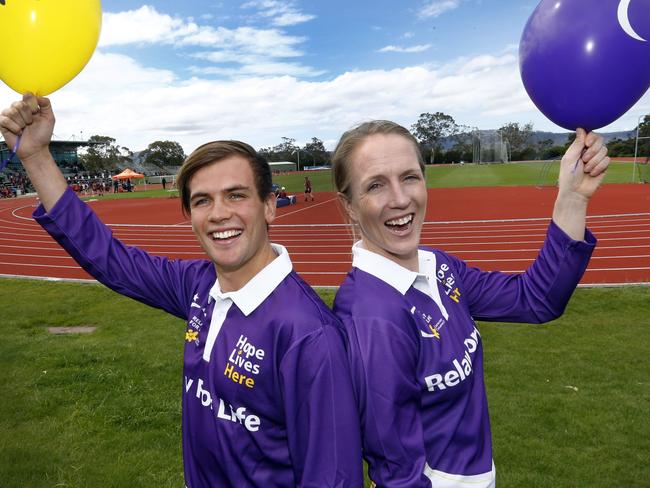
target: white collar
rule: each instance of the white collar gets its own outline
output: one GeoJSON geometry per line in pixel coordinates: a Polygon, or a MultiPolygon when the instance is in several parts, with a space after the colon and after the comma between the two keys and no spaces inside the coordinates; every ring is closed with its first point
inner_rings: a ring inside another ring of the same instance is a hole
{"type": "MultiPolygon", "coordinates": [[[[372,275],[388,284],[404,295],[413,284],[420,274],[426,278],[426,275],[412,271],[377,253],[367,250],[363,245],[363,241],[359,240],[352,246],[353,259],[352,266],[372,275]]],[[[423,251],[418,250],[419,269],[422,269],[420,253],[423,251]]]]}
{"type": "Polygon", "coordinates": [[[413,286],[430,296],[439,308],[443,316],[448,320],[448,313],[442,302],[437,282],[436,271],[436,255],[432,252],[418,249],[418,272],[412,271],[379,254],[368,250],[363,247],[363,241],[359,240],[352,246],[353,260],[353,266],[376,277],[394,288],[403,295],[413,286]]]}
{"type": "Polygon", "coordinates": [[[231,292],[222,292],[219,284],[218,277],[210,291],[210,299],[219,300],[231,299],[246,317],[260,306],[292,270],[292,262],[286,249],[283,245],[271,244],[274,251],[278,254],[276,258],[268,264],[261,270],[239,290],[231,292]]]}

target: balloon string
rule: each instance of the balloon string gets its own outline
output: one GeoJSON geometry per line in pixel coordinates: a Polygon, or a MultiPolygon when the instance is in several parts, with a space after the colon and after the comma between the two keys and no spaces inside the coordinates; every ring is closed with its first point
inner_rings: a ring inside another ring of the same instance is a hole
{"type": "Polygon", "coordinates": [[[577,159],[574,165],[572,170],[572,174],[575,174],[578,164],[580,161],[585,152],[586,152],[587,148],[586,147],[582,149],[580,157],[577,159]]]}
{"type": "Polygon", "coordinates": [[[16,154],[19,147],[22,135],[22,134],[17,137],[17,138],[11,153],[7,159],[1,163],[0,164],[0,171],[3,171],[8,164],[12,161],[16,154]]]}

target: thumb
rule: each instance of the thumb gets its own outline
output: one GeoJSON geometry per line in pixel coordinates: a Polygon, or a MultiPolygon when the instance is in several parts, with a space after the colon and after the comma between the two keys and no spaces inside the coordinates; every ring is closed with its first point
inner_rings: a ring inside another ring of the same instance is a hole
{"type": "Polygon", "coordinates": [[[39,109],[40,109],[41,115],[47,118],[51,118],[53,114],[52,106],[50,101],[48,98],[44,97],[37,97],[37,101],[39,109]]]}
{"type": "Polygon", "coordinates": [[[576,128],[576,137],[565,153],[565,157],[574,163],[580,158],[585,147],[586,137],[586,131],[582,128],[576,128]]]}

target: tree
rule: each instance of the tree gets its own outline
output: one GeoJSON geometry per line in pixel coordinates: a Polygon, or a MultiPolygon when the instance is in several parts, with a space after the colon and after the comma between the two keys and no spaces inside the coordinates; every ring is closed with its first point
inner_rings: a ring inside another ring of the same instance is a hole
{"type": "Polygon", "coordinates": [[[182,165],[183,161],[185,160],[186,156],[181,145],[174,141],[156,141],[148,145],[150,146],[143,152],[143,161],[147,164],[156,166],[162,169],[166,169],[168,167],[176,167],[182,165]]]}
{"type": "MultiPolygon", "coordinates": [[[[608,156],[615,156],[630,157],[634,156],[636,138],[629,138],[624,140],[619,138],[616,138],[609,141],[607,145],[608,151],[608,156]]],[[[640,143],[643,141],[639,141],[640,143]]]]}
{"type": "Polygon", "coordinates": [[[303,150],[307,153],[311,155],[314,165],[317,166],[323,165],[329,162],[329,154],[325,148],[324,143],[319,139],[314,136],[310,142],[305,144],[303,150]]]}
{"type": "Polygon", "coordinates": [[[453,141],[453,145],[447,153],[446,162],[453,163],[451,162],[469,161],[473,161],[474,137],[474,133],[479,129],[459,124],[457,133],[451,136],[451,140],[453,141]]]}
{"type": "Polygon", "coordinates": [[[533,123],[528,123],[522,126],[518,123],[508,123],[497,130],[504,141],[508,143],[510,147],[511,159],[516,160],[529,159],[535,153],[532,142],[533,128],[533,123]]]}
{"type": "Polygon", "coordinates": [[[88,140],[89,145],[85,151],[79,155],[79,161],[87,170],[93,172],[106,170],[110,171],[116,169],[121,165],[128,164],[132,162],[133,153],[128,148],[117,145],[115,139],[108,136],[93,135],[88,140]]]}
{"type": "Polygon", "coordinates": [[[264,148],[261,149],[257,152],[264,157],[270,162],[288,161],[297,162],[299,155],[298,157],[297,151],[299,147],[295,145],[295,139],[292,138],[282,137],[282,143],[272,147],[264,148]]]}
{"type": "Polygon", "coordinates": [[[454,119],[450,116],[441,112],[437,112],[433,114],[429,113],[422,113],[417,121],[411,128],[414,135],[420,144],[426,148],[430,149],[430,155],[429,162],[433,163],[436,150],[440,152],[442,139],[458,134],[459,128],[454,119]]]}

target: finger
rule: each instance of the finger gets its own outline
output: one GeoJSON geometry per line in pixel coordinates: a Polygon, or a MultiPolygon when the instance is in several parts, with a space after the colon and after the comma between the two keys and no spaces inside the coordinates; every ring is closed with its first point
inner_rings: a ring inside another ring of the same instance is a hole
{"type": "Polygon", "coordinates": [[[22,115],[19,107],[15,106],[16,104],[15,102],[12,106],[2,111],[2,115],[6,120],[5,125],[9,128],[9,122],[15,125],[11,125],[13,131],[15,132],[15,128],[17,127],[17,133],[20,133],[26,125],[25,121],[22,115]]]}
{"type": "Polygon", "coordinates": [[[585,146],[585,141],[586,133],[584,129],[578,128],[576,131],[576,138],[569,147],[564,155],[563,160],[568,160],[572,164],[579,160],[582,152],[585,146]]]}
{"type": "Polygon", "coordinates": [[[0,117],[0,128],[3,133],[8,132],[16,136],[21,135],[24,125],[18,123],[12,118],[5,114],[10,110],[5,110],[0,117]]]}
{"type": "Polygon", "coordinates": [[[22,119],[22,123],[26,126],[31,124],[33,120],[33,115],[31,110],[27,104],[23,101],[20,101],[12,103],[11,108],[15,111],[12,117],[16,122],[20,124],[22,119]]]}
{"type": "Polygon", "coordinates": [[[596,143],[599,139],[601,140],[603,139],[601,135],[597,133],[593,132],[588,132],[590,133],[586,134],[585,141],[585,146],[590,147],[596,143]]]}
{"type": "Polygon", "coordinates": [[[585,144],[587,149],[583,155],[582,160],[586,163],[599,153],[601,149],[604,145],[603,137],[599,135],[592,132],[588,134],[585,140],[585,144]]]}
{"type": "Polygon", "coordinates": [[[38,97],[37,99],[38,103],[39,111],[41,115],[47,118],[54,118],[54,116],[50,100],[45,97],[38,97]]]}
{"type": "Polygon", "coordinates": [[[606,156],[588,173],[593,177],[596,177],[605,173],[607,170],[610,163],[610,158],[606,156]]]}
{"type": "MultiPolygon", "coordinates": [[[[584,172],[589,172],[596,166],[606,157],[608,150],[606,146],[600,146],[596,154],[587,156],[583,157],[583,161],[585,162],[584,172]]],[[[587,152],[591,151],[591,147],[587,152]]]]}

